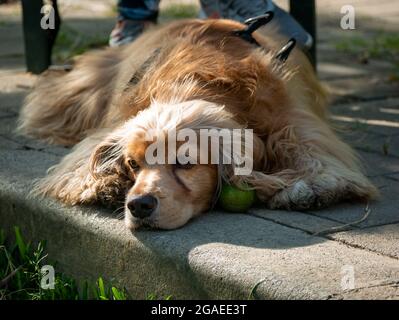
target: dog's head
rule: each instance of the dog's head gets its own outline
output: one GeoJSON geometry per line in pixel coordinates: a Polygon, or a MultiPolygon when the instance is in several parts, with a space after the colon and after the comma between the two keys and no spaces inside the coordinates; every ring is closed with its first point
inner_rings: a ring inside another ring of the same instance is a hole
{"type": "Polygon", "coordinates": [[[223,176],[231,173],[233,162],[221,165],[223,156],[220,152],[220,145],[211,143],[212,134],[208,135],[204,145],[203,133],[215,132],[219,134],[220,130],[243,128],[234,119],[233,115],[226,111],[224,107],[201,100],[193,100],[188,102],[162,104],[154,101],[151,105],[111,134],[106,140],[98,146],[92,156],[91,166],[93,174],[100,179],[111,172],[116,179],[126,180],[132,183],[117,183],[113,185],[128,185],[128,189],[123,191],[124,199],[125,220],[128,227],[132,229],[142,226],[147,226],[164,229],[172,229],[180,227],[192,218],[210,209],[215,201],[220,181],[223,176]]]}

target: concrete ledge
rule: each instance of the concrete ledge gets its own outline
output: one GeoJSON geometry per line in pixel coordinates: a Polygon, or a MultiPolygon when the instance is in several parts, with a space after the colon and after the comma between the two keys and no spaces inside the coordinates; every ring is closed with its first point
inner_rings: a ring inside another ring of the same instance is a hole
{"type": "MultiPolygon", "coordinates": [[[[40,200],[25,197],[34,178],[44,174],[46,168],[59,159],[58,155],[30,150],[0,150],[0,225],[7,230],[18,224],[26,236],[33,241],[46,239],[50,258],[58,261],[61,270],[79,279],[95,279],[99,276],[113,280],[121,286],[125,286],[134,297],[143,298],[149,293],[155,293],[160,296],[171,295],[176,298],[246,299],[256,284],[260,283],[255,293],[257,298],[268,299],[391,298],[399,296],[398,288],[391,285],[399,280],[399,260],[321,237],[312,236],[306,229],[296,228],[263,218],[259,210],[253,215],[218,213],[211,213],[176,231],[142,231],[132,234],[124,226],[123,222],[117,219],[109,212],[101,208],[89,207],[66,207],[50,199],[40,200]],[[355,269],[356,290],[341,291],[341,267],[351,264],[355,269]]],[[[307,225],[323,227],[318,217],[297,213],[303,219],[308,219],[307,225]]],[[[284,213],[292,216],[296,213],[284,213]]]]}

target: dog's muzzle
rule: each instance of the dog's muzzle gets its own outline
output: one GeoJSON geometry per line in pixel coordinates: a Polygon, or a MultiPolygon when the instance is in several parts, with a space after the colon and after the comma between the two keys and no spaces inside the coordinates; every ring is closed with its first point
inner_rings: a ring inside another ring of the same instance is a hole
{"type": "Polygon", "coordinates": [[[145,219],[151,217],[151,215],[155,212],[156,212],[158,206],[158,202],[157,198],[151,195],[148,194],[146,195],[135,196],[127,200],[127,207],[132,215],[134,217],[138,219],[145,219]]]}

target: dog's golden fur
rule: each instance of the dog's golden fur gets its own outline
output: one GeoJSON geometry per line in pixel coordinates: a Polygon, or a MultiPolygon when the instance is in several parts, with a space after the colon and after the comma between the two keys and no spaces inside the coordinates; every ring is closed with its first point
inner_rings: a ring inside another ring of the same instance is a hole
{"type": "MultiPolygon", "coordinates": [[[[111,49],[86,54],[78,58],[72,71],[67,73],[47,73],[38,83],[36,88],[28,97],[21,113],[19,130],[25,134],[43,139],[51,143],[71,146],[79,143],[39,184],[38,191],[69,204],[100,202],[115,203],[136,194],[153,193],[160,199],[160,208],[156,219],[147,224],[162,228],[174,228],[182,225],[191,218],[209,209],[218,184],[218,169],[210,165],[199,165],[189,170],[177,170],[167,165],[151,167],[146,164],[142,155],[146,147],[143,136],[150,127],[164,132],[173,129],[209,127],[226,128],[250,128],[254,130],[254,170],[252,174],[239,179],[229,176],[223,177],[237,183],[243,180],[255,188],[258,196],[268,207],[299,210],[326,206],[343,199],[371,199],[377,195],[376,189],[362,173],[357,159],[352,149],[338,138],[327,123],[327,97],[305,56],[296,49],[283,65],[273,57],[280,44],[271,33],[268,38],[255,32],[254,36],[264,49],[258,48],[233,35],[231,31],[244,28],[242,24],[227,20],[188,20],[146,32],[132,44],[122,49],[111,49]],[[133,157],[140,164],[141,172],[133,172],[126,162],[133,157]]],[[[138,223],[125,208],[128,227],[136,227],[138,223]]]]}

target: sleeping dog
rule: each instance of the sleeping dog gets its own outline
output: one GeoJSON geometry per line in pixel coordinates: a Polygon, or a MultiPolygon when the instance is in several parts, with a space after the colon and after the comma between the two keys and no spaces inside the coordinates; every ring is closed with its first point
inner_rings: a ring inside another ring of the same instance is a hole
{"type": "Polygon", "coordinates": [[[36,186],[35,193],[53,197],[71,205],[101,202],[107,204],[123,203],[126,225],[132,229],[145,226],[163,229],[172,229],[183,226],[190,219],[210,210],[215,201],[222,181],[239,186],[245,184],[254,189],[259,199],[270,209],[304,210],[324,207],[343,200],[368,200],[377,196],[377,190],[362,173],[355,152],[337,137],[328,123],[327,97],[305,55],[293,47],[293,39],[281,50],[281,41],[272,33],[264,35],[254,30],[271,17],[266,15],[243,24],[228,20],[193,20],[181,21],[147,31],[133,43],[123,48],[113,48],[85,54],[77,58],[70,72],[48,72],[41,77],[32,93],[27,97],[20,116],[19,129],[23,134],[39,138],[51,143],[75,147],[36,186]],[[154,142],[172,130],[178,133],[186,129],[197,133],[204,129],[249,129],[253,132],[250,153],[252,170],[244,175],[236,175],[231,164],[178,160],[161,163],[149,163],[147,150],[154,142]],[[152,141],[147,140],[148,132],[152,132],[152,141]]]}

